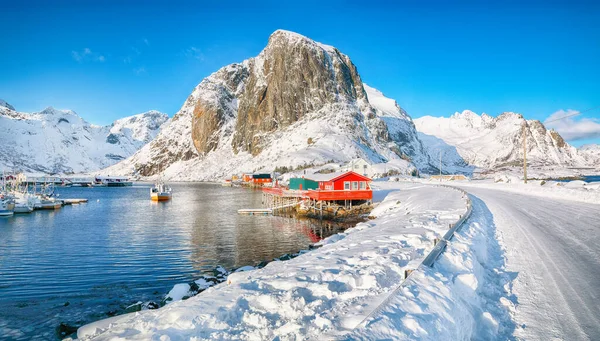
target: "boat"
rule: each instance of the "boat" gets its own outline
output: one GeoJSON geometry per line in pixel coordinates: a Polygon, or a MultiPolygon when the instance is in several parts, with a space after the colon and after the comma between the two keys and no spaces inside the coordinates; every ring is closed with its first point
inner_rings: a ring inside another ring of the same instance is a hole
{"type": "Polygon", "coordinates": [[[16,198],[15,202],[14,213],[31,213],[34,209],[36,200],[35,196],[32,195],[28,193],[19,193],[16,198]]]}
{"type": "Polygon", "coordinates": [[[62,207],[62,203],[61,201],[51,197],[44,197],[40,198],[41,204],[39,205],[40,209],[45,209],[49,210],[58,209],[62,207]]]}
{"type": "Polygon", "coordinates": [[[152,201],[167,201],[171,199],[172,197],[172,189],[164,184],[161,180],[154,185],[150,192],[152,201]]]}
{"type": "Polygon", "coordinates": [[[232,187],[232,180],[228,179],[226,179],[220,184],[224,187],[232,187]]]}
{"type": "Polygon", "coordinates": [[[5,198],[4,199],[0,199],[0,216],[12,216],[14,213],[14,206],[15,206],[13,202],[5,198]]]}
{"type": "Polygon", "coordinates": [[[125,187],[132,186],[134,182],[130,181],[127,177],[95,177],[93,186],[119,187],[125,187]]]}

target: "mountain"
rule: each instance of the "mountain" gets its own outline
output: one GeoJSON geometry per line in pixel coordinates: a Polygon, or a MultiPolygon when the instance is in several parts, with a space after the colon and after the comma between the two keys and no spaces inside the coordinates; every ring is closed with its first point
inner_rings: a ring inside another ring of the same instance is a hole
{"type": "Polygon", "coordinates": [[[1,99],[0,100],[0,107],[2,107],[15,111],[15,108],[5,101],[1,99]]]}
{"type": "Polygon", "coordinates": [[[277,167],[300,168],[332,162],[341,163],[360,157],[375,163],[398,159],[407,172],[416,167],[422,170],[434,169],[410,117],[392,100],[362,82],[357,69],[348,56],[331,46],[325,45],[293,32],[278,30],[271,35],[267,45],[257,57],[223,67],[202,81],[193,91],[180,110],[151,143],[143,147],[130,158],[104,171],[111,174],[135,174],[149,177],[163,172],[165,177],[182,180],[213,180],[243,171],[271,171],[277,167]]]}
{"type": "MultiPolygon", "coordinates": [[[[436,143],[443,149],[442,160],[450,159],[449,166],[453,163],[491,169],[519,165],[523,159],[523,127],[525,120],[522,115],[510,112],[503,113],[497,117],[493,117],[486,114],[478,115],[471,111],[466,110],[461,113],[456,113],[449,118],[425,116],[414,120],[422,141],[432,149],[436,149],[430,146],[436,143]]],[[[532,166],[557,166],[570,167],[584,166],[587,162],[578,152],[576,148],[571,146],[554,130],[547,130],[541,122],[536,120],[527,120],[526,134],[528,163],[532,166]]]]}
{"type": "Polygon", "coordinates": [[[589,144],[581,146],[578,150],[579,152],[592,166],[599,167],[600,167],[600,145],[596,144],[589,144]]]}
{"type": "Polygon", "coordinates": [[[161,127],[168,119],[168,115],[155,111],[151,111],[118,120],[108,126],[99,126],[88,123],[75,112],[68,110],[58,110],[51,107],[36,113],[26,113],[18,112],[3,100],[0,104],[0,146],[0,165],[1,169],[52,174],[59,173],[76,173],[93,171],[107,167],[130,156],[156,136],[161,127]]]}

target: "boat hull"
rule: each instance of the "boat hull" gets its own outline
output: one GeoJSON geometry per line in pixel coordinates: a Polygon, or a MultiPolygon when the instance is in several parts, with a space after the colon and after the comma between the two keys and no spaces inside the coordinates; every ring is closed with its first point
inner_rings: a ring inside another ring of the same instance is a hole
{"type": "Polygon", "coordinates": [[[133,182],[107,182],[106,185],[108,187],[123,187],[132,186],[133,184],[133,182]]]}
{"type": "Polygon", "coordinates": [[[170,200],[172,195],[169,193],[151,193],[151,200],[154,201],[166,201],[170,200]]]}
{"type": "Polygon", "coordinates": [[[62,207],[61,203],[42,203],[40,209],[46,210],[50,210],[59,209],[62,207]]]}
{"type": "Polygon", "coordinates": [[[0,210],[0,216],[11,216],[15,213],[13,211],[9,210],[0,210]]]}
{"type": "Polygon", "coordinates": [[[14,213],[29,213],[33,212],[34,209],[33,206],[22,206],[16,205],[14,209],[14,213]]]}

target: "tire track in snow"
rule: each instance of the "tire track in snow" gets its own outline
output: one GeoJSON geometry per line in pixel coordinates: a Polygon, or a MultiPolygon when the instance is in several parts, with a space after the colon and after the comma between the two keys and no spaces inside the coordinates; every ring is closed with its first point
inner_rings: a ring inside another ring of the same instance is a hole
{"type": "Polygon", "coordinates": [[[596,303],[600,295],[600,245],[594,242],[600,234],[600,219],[596,216],[600,206],[596,205],[548,199],[487,189],[467,188],[468,191],[478,196],[488,205],[494,216],[494,222],[503,235],[507,250],[507,264],[509,269],[520,273],[515,282],[515,291],[519,300],[516,315],[516,319],[519,324],[524,324],[524,328],[516,329],[515,336],[529,340],[550,340],[554,339],[573,340],[600,340],[600,309],[596,303]]]}

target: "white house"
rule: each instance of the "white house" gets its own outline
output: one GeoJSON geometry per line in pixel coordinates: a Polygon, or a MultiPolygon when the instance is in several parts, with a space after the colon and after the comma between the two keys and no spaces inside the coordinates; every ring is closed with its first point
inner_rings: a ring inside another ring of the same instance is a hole
{"type": "Polygon", "coordinates": [[[366,176],[372,178],[374,174],[374,171],[372,165],[368,162],[361,158],[357,158],[359,159],[354,159],[352,160],[347,164],[342,167],[342,171],[352,171],[361,175],[366,176]]]}

